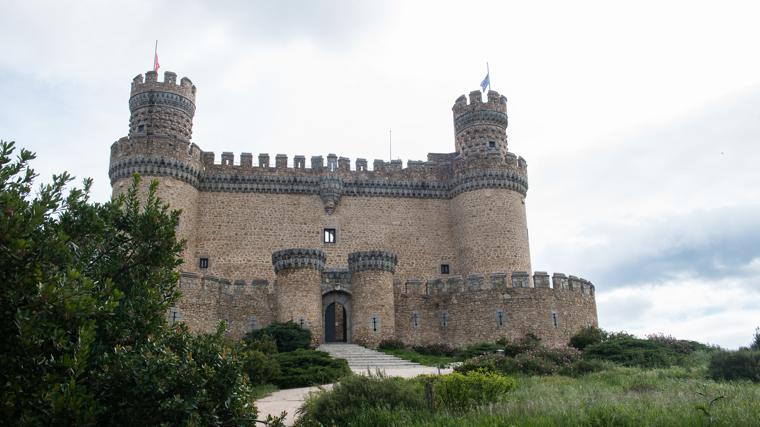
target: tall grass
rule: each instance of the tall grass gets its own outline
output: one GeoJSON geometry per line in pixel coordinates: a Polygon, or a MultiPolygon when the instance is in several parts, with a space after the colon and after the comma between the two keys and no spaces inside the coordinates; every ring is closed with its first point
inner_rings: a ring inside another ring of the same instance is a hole
{"type": "Polygon", "coordinates": [[[716,382],[704,379],[703,373],[699,370],[682,367],[664,369],[618,368],[574,378],[560,376],[534,377],[517,377],[517,389],[510,392],[507,401],[482,406],[467,412],[428,411],[418,407],[400,406],[386,409],[381,406],[355,411],[350,419],[343,419],[344,425],[407,426],[499,426],[504,425],[529,426],[760,426],[760,385],[748,382],[716,382]],[[709,402],[718,396],[725,396],[710,406],[709,402]]]}

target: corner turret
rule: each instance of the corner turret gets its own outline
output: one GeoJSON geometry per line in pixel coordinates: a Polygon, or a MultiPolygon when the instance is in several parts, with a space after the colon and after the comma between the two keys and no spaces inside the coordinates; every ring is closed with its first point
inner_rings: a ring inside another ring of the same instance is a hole
{"type": "Polygon", "coordinates": [[[455,129],[455,147],[460,158],[469,159],[496,156],[504,158],[507,152],[507,140],[506,129],[508,125],[507,108],[507,98],[495,91],[490,90],[487,95],[487,101],[483,101],[481,91],[472,91],[469,95],[469,100],[463,95],[456,100],[452,109],[455,129]]]}
{"type": "Polygon", "coordinates": [[[180,84],[176,84],[177,74],[169,71],[164,73],[164,81],[159,83],[156,71],[149,71],[142,75],[136,76],[132,82],[129,104],[130,110],[129,138],[149,136],[167,137],[189,142],[192,134],[192,122],[195,110],[195,104],[196,88],[188,77],[181,78],[180,84]]]}

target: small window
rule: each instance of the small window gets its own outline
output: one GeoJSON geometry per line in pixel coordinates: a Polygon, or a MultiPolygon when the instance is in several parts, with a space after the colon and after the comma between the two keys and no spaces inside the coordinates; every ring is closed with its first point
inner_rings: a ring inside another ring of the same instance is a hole
{"type": "Polygon", "coordinates": [[[375,332],[375,333],[379,331],[379,320],[376,316],[372,316],[374,317],[371,317],[370,321],[372,328],[373,332],[375,332]]]}
{"type": "Polygon", "coordinates": [[[504,311],[500,309],[499,308],[496,312],[497,327],[503,327],[506,321],[506,316],[504,311]]]}
{"type": "Polygon", "coordinates": [[[450,273],[450,269],[449,264],[441,264],[440,269],[441,274],[448,274],[450,273]]]}
{"type": "Polygon", "coordinates": [[[298,324],[301,328],[305,328],[306,324],[305,318],[301,317],[298,320],[298,324]]]}
{"type": "Polygon", "coordinates": [[[249,330],[252,331],[257,329],[257,320],[255,316],[250,316],[249,319],[249,330]]]}
{"type": "Polygon", "coordinates": [[[207,258],[200,258],[199,263],[199,268],[203,269],[207,269],[209,266],[209,259],[207,258]]]}
{"type": "Polygon", "coordinates": [[[558,315],[556,312],[552,312],[552,318],[553,326],[554,328],[558,328],[559,324],[558,319],[558,315]]]}
{"type": "Polygon", "coordinates": [[[170,308],[170,313],[169,324],[172,325],[180,321],[181,319],[181,314],[178,308],[174,307],[170,308]]]}
{"type": "Polygon", "coordinates": [[[495,148],[496,146],[496,142],[494,141],[489,141],[488,144],[489,148],[495,148]]]}
{"type": "Polygon", "coordinates": [[[144,124],[140,124],[139,126],[138,124],[138,129],[136,130],[140,133],[143,133],[145,130],[145,126],[144,124]]]}
{"type": "Polygon", "coordinates": [[[445,311],[444,310],[441,314],[441,325],[443,328],[447,328],[449,319],[448,317],[448,313],[445,311]]]}
{"type": "Polygon", "coordinates": [[[412,321],[412,325],[414,328],[418,328],[419,327],[420,317],[418,313],[413,311],[411,319],[412,321]]]}
{"type": "Polygon", "coordinates": [[[336,241],[336,229],[332,228],[325,228],[324,231],[324,243],[335,243],[336,241]]]}

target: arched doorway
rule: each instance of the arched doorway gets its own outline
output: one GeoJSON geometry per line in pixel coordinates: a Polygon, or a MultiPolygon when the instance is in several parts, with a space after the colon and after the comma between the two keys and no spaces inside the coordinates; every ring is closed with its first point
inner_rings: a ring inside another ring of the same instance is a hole
{"type": "Polygon", "coordinates": [[[326,343],[335,342],[351,342],[351,312],[350,293],[339,291],[331,291],[323,295],[324,340],[326,343]]]}

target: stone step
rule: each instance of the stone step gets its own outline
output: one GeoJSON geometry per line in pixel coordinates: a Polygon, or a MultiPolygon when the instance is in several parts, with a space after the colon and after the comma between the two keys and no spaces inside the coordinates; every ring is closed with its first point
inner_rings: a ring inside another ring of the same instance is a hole
{"type": "Polygon", "coordinates": [[[332,357],[345,359],[353,370],[360,370],[376,368],[411,368],[422,367],[419,364],[390,355],[353,344],[324,344],[318,347],[318,350],[328,352],[332,357]]]}

